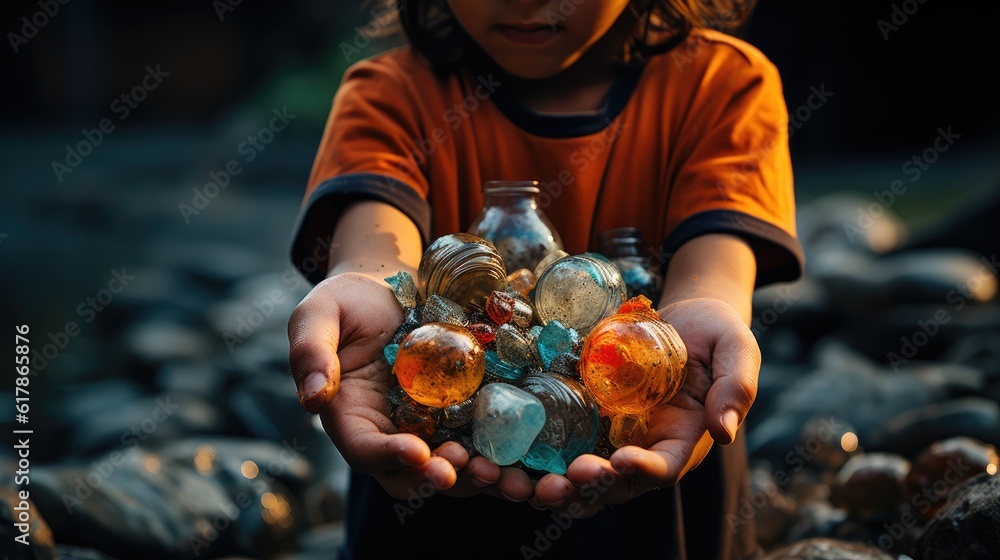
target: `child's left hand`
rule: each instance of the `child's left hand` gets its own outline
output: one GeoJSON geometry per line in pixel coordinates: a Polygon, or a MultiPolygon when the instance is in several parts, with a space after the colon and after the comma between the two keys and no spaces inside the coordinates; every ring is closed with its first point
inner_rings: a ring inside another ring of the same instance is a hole
{"type": "Polygon", "coordinates": [[[680,392],[667,403],[650,411],[649,428],[644,441],[645,447],[627,446],[617,450],[609,460],[593,455],[582,455],[570,465],[566,476],[550,474],[540,479],[530,500],[533,505],[581,517],[593,515],[605,506],[621,504],[652,489],[673,485],[705,458],[715,440],[726,445],[732,442],[756,395],[761,356],[755,338],[741,317],[731,306],[718,299],[700,298],[677,302],[660,310],[659,314],[676,328],[688,350],[687,378],[680,392]]]}

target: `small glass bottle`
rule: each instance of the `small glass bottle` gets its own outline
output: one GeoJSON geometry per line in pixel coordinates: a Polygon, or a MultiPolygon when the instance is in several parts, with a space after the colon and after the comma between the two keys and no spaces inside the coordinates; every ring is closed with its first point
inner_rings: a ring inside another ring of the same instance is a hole
{"type": "Polygon", "coordinates": [[[654,303],[659,301],[663,284],[663,279],[656,266],[643,256],[644,244],[643,235],[639,229],[634,227],[622,227],[607,230],[600,233],[597,238],[598,252],[612,261],[621,272],[626,285],[628,298],[632,298],[638,295],[644,295],[654,303]]]}
{"type": "Polygon", "coordinates": [[[483,186],[484,208],[471,225],[467,232],[491,241],[502,256],[508,275],[521,268],[533,270],[538,263],[550,253],[563,248],[560,236],[542,210],[538,208],[536,197],[540,192],[537,181],[486,181],[483,186]]]}

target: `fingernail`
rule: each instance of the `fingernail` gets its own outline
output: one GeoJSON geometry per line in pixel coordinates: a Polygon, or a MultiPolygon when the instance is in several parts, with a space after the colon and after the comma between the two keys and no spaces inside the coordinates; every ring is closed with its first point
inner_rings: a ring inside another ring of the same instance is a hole
{"type": "Polygon", "coordinates": [[[735,440],[739,421],[738,415],[735,410],[730,409],[724,412],[721,417],[721,423],[728,433],[729,433],[731,442],[735,440]]]}
{"type": "Polygon", "coordinates": [[[488,481],[478,476],[474,476],[472,481],[474,486],[478,488],[484,488],[494,483],[489,481],[488,481]]]}
{"type": "Polygon", "coordinates": [[[324,388],[327,382],[327,380],[324,374],[320,372],[313,372],[308,375],[300,388],[299,393],[300,399],[307,399],[315,394],[324,388]]]}
{"type": "Polygon", "coordinates": [[[513,502],[520,502],[525,500],[526,499],[521,499],[519,500],[512,497],[506,493],[502,491],[499,493],[507,500],[513,502]]]}

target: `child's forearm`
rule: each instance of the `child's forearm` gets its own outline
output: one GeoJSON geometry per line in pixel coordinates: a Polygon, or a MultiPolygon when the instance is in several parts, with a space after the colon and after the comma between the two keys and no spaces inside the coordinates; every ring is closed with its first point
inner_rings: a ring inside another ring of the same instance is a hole
{"type": "Polygon", "coordinates": [[[735,236],[724,234],[707,234],[685,243],[671,259],[659,308],[684,300],[698,298],[715,298],[728,303],[749,326],[751,320],[753,292],[756,274],[756,262],[752,251],[746,242],[735,236]]]}
{"type": "Polygon", "coordinates": [[[363,274],[380,280],[402,270],[414,274],[422,254],[421,236],[412,220],[396,208],[381,202],[367,201],[354,204],[345,210],[338,222],[331,243],[327,277],[349,272],[363,274]]]}

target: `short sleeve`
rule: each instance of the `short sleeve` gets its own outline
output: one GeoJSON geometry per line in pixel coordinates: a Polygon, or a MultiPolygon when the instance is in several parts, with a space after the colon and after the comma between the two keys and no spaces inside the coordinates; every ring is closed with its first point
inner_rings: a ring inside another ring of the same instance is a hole
{"type": "Polygon", "coordinates": [[[803,273],[804,256],[796,235],[793,179],[788,143],[788,115],[777,70],[762,54],[748,46],[742,51],[720,43],[706,66],[696,96],[677,140],[677,161],[669,194],[663,254],[672,255],[686,242],[698,236],[713,233],[733,234],[746,240],[754,252],[758,270],[756,285],[795,280],[803,273]]]}
{"type": "Polygon", "coordinates": [[[347,71],[337,91],[312,170],[293,236],[291,250],[292,263],[314,284],[325,278],[329,239],[343,210],[355,201],[374,200],[388,203],[406,214],[416,225],[426,243],[430,234],[430,208],[427,202],[428,186],[417,155],[423,157],[416,140],[420,137],[419,118],[408,81],[401,79],[399,67],[380,57],[356,63],[347,71]]]}

